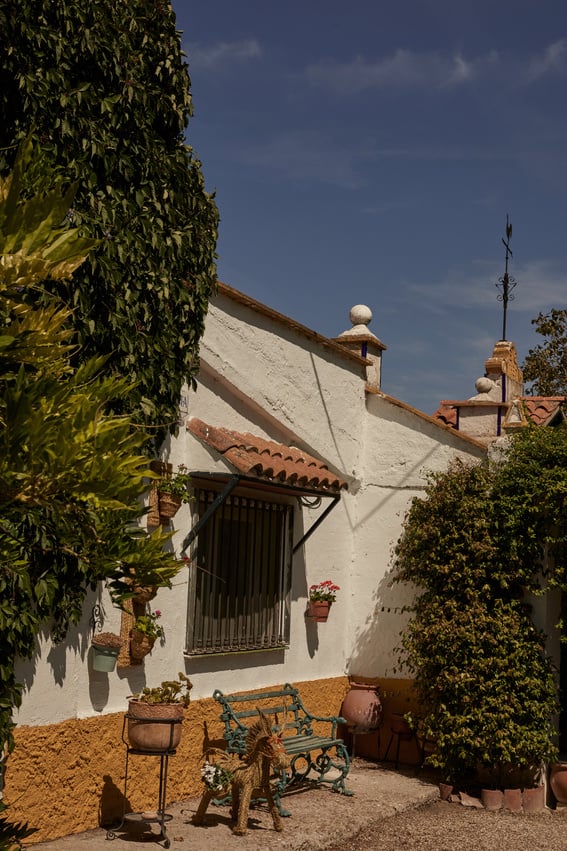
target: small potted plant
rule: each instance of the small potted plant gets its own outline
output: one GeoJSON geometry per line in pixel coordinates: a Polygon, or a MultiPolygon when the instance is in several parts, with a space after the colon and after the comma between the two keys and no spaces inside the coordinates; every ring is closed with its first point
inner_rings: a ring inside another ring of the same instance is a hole
{"type": "Polygon", "coordinates": [[[136,662],[141,662],[146,655],[151,652],[155,643],[156,639],[164,637],[164,631],[162,626],[158,622],[161,616],[160,610],[137,616],[131,631],[130,650],[131,659],[136,662]]]}
{"type": "Polygon", "coordinates": [[[112,672],[115,668],[117,659],[121,649],[123,642],[118,634],[107,632],[101,632],[93,635],[91,642],[93,650],[92,658],[93,670],[100,672],[112,672]]]}
{"type": "Polygon", "coordinates": [[[152,688],[146,687],[139,693],[132,695],[129,699],[127,719],[128,723],[128,739],[130,747],[151,752],[172,750],[178,746],[181,736],[182,721],[185,709],[189,706],[192,684],[186,675],[180,672],[177,680],[163,681],[160,686],[152,688]]]}
{"type": "Polygon", "coordinates": [[[162,478],[158,484],[158,510],[161,521],[167,523],[178,511],[182,503],[189,503],[192,498],[189,493],[190,475],[185,464],[180,464],[176,472],[162,478]]]}
{"type": "Polygon", "coordinates": [[[340,590],[340,587],[329,580],[326,580],[310,586],[307,616],[316,622],[326,622],[328,618],[330,607],[336,599],[336,592],[340,590]]]}

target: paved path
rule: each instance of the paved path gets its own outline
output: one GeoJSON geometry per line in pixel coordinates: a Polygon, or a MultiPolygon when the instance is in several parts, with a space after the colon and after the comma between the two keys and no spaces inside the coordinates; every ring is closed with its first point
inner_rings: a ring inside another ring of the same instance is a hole
{"type": "MultiPolygon", "coordinates": [[[[348,785],[355,794],[351,797],[336,794],[324,787],[310,788],[285,797],[285,805],[293,814],[285,819],[283,832],[275,833],[270,815],[264,806],[251,810],[248,833],[243,837],[235,836],[230,829],[229,810],[210,806],[205,827],[197,827],[190,822],[197,808],[198,798],[172,804],[167,810],[172,816],[166,827],[172,851],[213,851],[237,849],[241,851],[271,851],[278,848],[287,851],[317,851],[334,843],[345,844],[361,829],[379,819],[386,818],[437,799],[439,794],[437,785],[410,772],[396,772],[377,764],[356,759],[349,775],[348,785]]],[[[39,851],[131,851],[163,846],[159,839],[159,825],[127,824],[127,830],[116,831],[116,839],[109,843],[105,830],[99,829],[25,847],[39,851]]]]}

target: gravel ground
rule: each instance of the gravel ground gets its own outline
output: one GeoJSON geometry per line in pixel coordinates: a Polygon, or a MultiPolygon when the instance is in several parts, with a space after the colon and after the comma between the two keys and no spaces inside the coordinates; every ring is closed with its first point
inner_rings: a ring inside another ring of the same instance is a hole
{"type": "MultiPolygon", "coordinates": [[[[194,826],[191,820],[200,800],[192,798],[167,806],[172,818],[167,827],[172,851],[315,851],[567,851],[567,810],[548,810],[533,815],[488,811],[439,800],[439,789],[434,775],[409,769],[394,771],[392,767],[356,758],[347,782],[355,795],[349,797],[321,788],[308,789],[285,797],[284,802],[293,815],[285,820],[281,834],[275,831],[268,809],[263,805],[251,810],[248,833],[242,837],[232,834],[229,810],[223,807],[210,807],[205,826],[194,826]]],[[[109,841],[106,830],[99,829],[33,845],[26,844],[26,851],[152,851],[164,847],[154,825],[133,824],[116,831],[115,842],[109,841]]]]}
{"type": "Polygon", "coordinates": [[[433,803],[368,825],[350,839],[328,847],[325,851],[551,851],[567,851],[567,813],[559,810],[530,815],[474,810],[455,803],[448,803],[438,800],[433,803]]]}

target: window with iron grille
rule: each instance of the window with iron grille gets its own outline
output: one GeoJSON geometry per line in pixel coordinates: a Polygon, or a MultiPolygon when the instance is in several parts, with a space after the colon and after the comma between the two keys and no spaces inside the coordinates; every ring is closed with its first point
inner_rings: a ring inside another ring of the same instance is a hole
{"type": "MultiPolygon", "coordinates": [[[[293,509],[291,505],[239,495],[230,495],[199,533],[193,555],[193,565],[189,571],[189,597],[186,653],[193,655],[204,655],[286,647],[289,643],[289,600],[291,581],[291,564],[293,509]]],[[[213,491],[198,489],[195,494],[198,513],[201,517],[219,494],[213,491]]]]}

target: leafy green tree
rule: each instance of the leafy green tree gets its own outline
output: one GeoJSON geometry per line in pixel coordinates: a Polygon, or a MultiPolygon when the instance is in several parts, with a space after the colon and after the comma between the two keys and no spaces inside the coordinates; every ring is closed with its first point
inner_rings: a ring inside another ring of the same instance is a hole
{"type": "Polygon", "coordinates": [[[539,313],[536,319],[532,320],[538,334],[546,338],[545,342],[528,351],[523,367],[524,379],[528,382],[533,382],[529,392],[533,395],[551,396],[556,395],[567,395],[567,309],[553,309],[547,314],[539,313]]]}
{"type": "MultiPolygon", "coordinates": [[[[79,267],[95,244],[72,229],[60,226],[73,199],[73,187],[65,191],[58,185],[44,195],[22,200],[22,187],[31,149],[28,143],[18,155],[12,176],[0,182],[0,648],[0,755],[13,747],[12,708],[21,704],[22,687],[15,679],[15,659],[33,657],[39,632],[49,627],[55,641],[63,638],[70,623],[79,622],[86,590],[105,580],[117,605],[133,593],[124,580],[135,574],[145,583],[168,586],[182,564],[163,548],[170,536],[159,529],[150,535],[138,524],[142,510],[140,499],[148,484],[147,456],[142,450],[148,438],[142,429],[134,429],[130,417],[107,412],[132,391],[131,382],[105,373],[103,357],[92,358],[75,369],[69,360],[74,349],[67,309],[54,297],[37,306],[24,299],[28,291],[49,275],[61,281],[79,267]]],[[[11,830],[4,816],[0,821],[0,837],[4,840],[11,830]]],[[[13,839],[24,827],[14,826],[13,839]]]]}
{"type": "Polygon", "coordinates": [[[431,475],[423,498],[413,499],[396,552],[396,580],[416,585],[416,595],[409,624],[402,635],[400,658],[414,676],[423,713],[424,733],[437,740],[437,750],[429,760],[453,780],[482,764],[498,772],[507,764],[527,766],[552,757],[556,753],[551,719],[559,704],[552,663],[545,651],[545,636],[534,626],[526,592],[540,593],[539,576],[545,552],[550,586],[567,587],[566,559],[567,523],[563,506],[567,489],[567,427],[553,429],[527,428],[514,437],[504,463],[467,466],[457,461],[448,471],[431,475]]]}
{"type": "Polygon", "coordinates": [[[137,420],[158,427],[157,439],[176,424],[181,382],[194,379],[198,369],[198,346],[209,298],[216,283],[215,254],[218,214],[212,197],[205,192],[200,163],[184,141],[184,131],[192,111],[190,82],[169,0],[104,0],[45,2],[41,0],[7,0],[0,5],[0,173],[6,173],[12,166],[16,143],[30,134],[42,144],[42,168],[27,170],[30,191],[44,190],[45,162],[50,173],[79,184],[73,205],[67,212],[68,222],[100,243],[76,274],[71,289],[59,280],[44,285],[66,300],[80,345],[74,354],[75,363],[100,354],[107,356],[107,368],[131,381],[130,391],[115,401],[119,411],[133,412],[137,420]]]}

